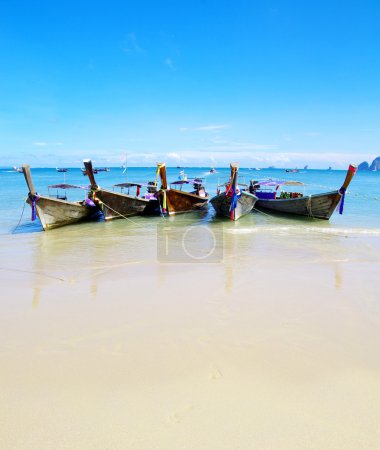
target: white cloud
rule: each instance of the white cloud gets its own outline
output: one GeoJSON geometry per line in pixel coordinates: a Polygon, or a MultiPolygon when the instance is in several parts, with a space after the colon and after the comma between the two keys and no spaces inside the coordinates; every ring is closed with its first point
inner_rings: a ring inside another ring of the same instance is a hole
{"type": "Polygon", "coordinates": [[[199,131],[216,131],[227,128],[230,126],[226,124],[221,124],[223,125],[210,125],[202,126],[195,128],[194,129],[194,130],[199,131]]]}
{"type": "Polygon", "coordinates": [[[227,124],[216,124],[214,125],[208,125],[196,127],[181,127],[180,126],[179,131],[183,132],[190,131],[201,131],[212,132],[216,132],[220,130],[228,128],[230,126],[227,124]]]}
{"type": "Polygon", "coordinates": [[[132,52],[138,53],[142,53],[144,50],[138,45],[137,40],[135,33],[128,33],[124,41],[123,47],[123,51],[126,53],[134,53],[132,52]]]}
{"type": "Polygon", "coordinates": [[[61,146],[64,144],[61,142],[48,142],[38,141],[33,143],[33,146],[39,147],[56,146],[61,146]]]}
{"type": "Polygon", "coordinates": [[[171,58],[166,58],[164,62],[171,70],[176,70],[176,69],[173,62],[171,58]]]}
{"type": "MultiPolygon", "coordinates": [[[[317,168],[326,168],[331,165],[334,169],[345,169],[349,163],[359,163],[364,160],[371,161],[378,155],[371,154],[338,152],[333,149],[326,148],[320,151],[284,151],[273,144],[226,140],[222,139],[217,136],[207,136],[207,141],[202,144],[189,143],[180,145],[170,145],[170,151],[165,151],[165,148],[154,150],[144,149],[138,150],[139,145],[135,149],[105,148],[91,148],[91,150],[80,148],[73,148],[65,149],[64,156],[60,147],[49,147],[47,142],[38,142],[35,148],[39,150],[35,155],[24,154],[23,158],[35,166],[52,166],[60,165],[70,167],[77,166],[78,155],[91,157],[99,166],[105,165],[113,167],[118,167],[125,162],[125,155],[127,150],[127,163],[128,167],[145,166],[154,167],[158,161],[166,161],[169,166],[184,165],[188,167],[195,166],[209,167],[207,166],[225,167],[232,161],[238,161],[241,167],[264,167],[273,166],[282,168],[293,167],[302,167],[307,164],[310,169],[317,168]]],[[[3,164],[15,165],[14,156],[3,159],[3,164]]]]}
{"type": "MultiPolygon", "coordinates": [[[[290,152],[266,151],[262,149],[253,151],[245,149],[233,150],[228,152],[219,150],[204,149],[194,150],[193,149],[167,153],[151,154],[150,161],[155,162],[159,160],[165,161],[170,165],[177,164],[179,160],[186,163],[187,166],[225,166],[230,161],[235,160],[239,162],[242,167],[266,167],[271,166],[280,167],[302,167],[307,164],[311,168],[326,168],[330,165],[337,169],[339,168],[343,169],[347,167],[349,163],[362,161],[363,157],[361,154],[348,154],[324,152],[325,153],[290,152]]],[[[139,154],[136,154],[135,166],[141,164],[139,154]]]]}
{"type": "Polygon", "coordinates": [[[141,163],[145,165],[156,165],[157,161],[160,159],[159,155],[155,153],[146,152],[144,153],[138,153],[132,154],[132,161],[135,161],[135,165],[140,165],[141,163]]]}
{"type": "Polygon", "coordinates": [[[182,158],[181,157],[178,153],[172,152],[170,153],[166,153],[166,158],[174,159],[174,160],[178,161],[182,158]]]}
{"type": "Polygon", "coordinates": [[[215,143],[217,145],[208,146],[203,149],[210,151],[227,152],[240,151],[247,150],[245,151],[268,150],[273,150],[277,148],[277,146],[272,144],[260,144],[241,142],[222,141],[215,143]]]}

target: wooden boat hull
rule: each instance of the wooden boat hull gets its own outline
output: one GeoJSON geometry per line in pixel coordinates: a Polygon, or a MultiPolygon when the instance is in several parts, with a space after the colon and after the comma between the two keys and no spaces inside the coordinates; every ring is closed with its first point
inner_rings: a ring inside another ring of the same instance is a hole
{"type": "MultiPolygon", "coordinates": [[[[51,198],[43,196],[40,196],[36,202],[36,211],[44,230],[52,229],[72,224],[93,218],[98,212],[95,208],[87,205],[82,202],[70,202],[58,199],[51,198]]],[[[32,205],[30,198],[27,198],[27,204],[32,205]]]]}
{"type": "Polygon", "coordinates": [[[158,213],[159,209],[158,201],[150,200],[125,194],[100,189],[92,192],[91,197],[95,204],[100,208],[103,213],[105,220],[111,220],[126,217],[142,214],[151,214],[158,213]]]}
{"type": "Polygon", "coordinates": [[[210,201],[215,210],[217,215],[220,216],[227,217],[235,221],[241,217],[251,212],[257,200],[256,196],[247,192],[243,191],[237,201],[236,207],[232,216],[230,211],[231,203],[232,198],[224,193],[220,194],[212,198],[210,201]]]}
{"type": "Polygon", "coordinates": [[[256,204],[256,208],[264,210],[287,214],[299,215],[328,220],[330,218],[340,201],[342,196],[338,190],[332,192],[288,199],[259,199],[256,204]]]}
{"type": "Polygon", "coordinates": [[[159,199],[162,209],[165,203],[164,199],[164,195],[166,195],[166,209],[169,215],[173,215],[178,213],[182,213],[192,211],[203,208],[208,202],[209,196],[201,197],[195,194],[174,189],[170,189],[159,192],[159,199]]]}

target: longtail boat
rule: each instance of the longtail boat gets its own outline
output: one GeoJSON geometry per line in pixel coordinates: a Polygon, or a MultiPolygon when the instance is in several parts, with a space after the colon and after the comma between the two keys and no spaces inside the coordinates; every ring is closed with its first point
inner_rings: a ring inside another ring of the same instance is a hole
{"type": "Polygon", "coordinates": [[[121,183],[113,186],[121,189],[121,192],[115,192],[101,188],[95,181],[94,173],[91,160],[84,160],[85,170],[89,178],[91,187],[90,198],[99,208],[103,213],[105,220],[109,220],[142,214],[153,214],[159,211],[159,205],[156,196],[156,182],[147,183],[147,193],[143,196],[140,195],[143,184],[135,183],[121,183]],[[135,196],[130,193],[130,188],[136,188],[135,196]],[[128,189],[128,193],[123,192],[124,187],[128,189]]]}
{"type": "Polygon", "coordinates": [[[203,179],[198,178],[178,180],[170,184],[170,188],[168,188],[166,173],[166,163],[157,163],[157,177],[159,174],[161,181],[161,188],[158,193],[158,197],[162,211],[170,215],[197,210],[203,208],[207,203],[210,195],[206,192],[203,179]],[[182,190],[184,186],[188,186],[192,186],[193,190],[189,192],[182,190]]]}
{"type": "Polygon", "coordinates": [[[283,185],[295,184],[297,182],[285,182],[269,180],[260,182],[252,180],[250,186],[250,192],[256,195],[259,198],[255,206],[259,209],[288,214],[299,215],[328,220],[340,203],[339,214],[343,213],[344,200],[346,191],[353,177],[357,170],[357,166],[352,164],[349,167],[343,184],[339,190],[323,193],[311,195],[307,195],[297,192],[285,192],[280,189],[283,185]]]}
{"type": "MultiPolygon", "coordinates": [[[[39,195],[34,186],[29,165],[23,165],[22,169],[29,191],[27,202],[32,207],[32,221],[38,216],[44,230],[56,228],[97,217],[98,213],[97,208],[87,199],[82,201],[74,202],[67,201],[67,196],[58,194],[54,197],[39,195]]],[[[49,193],[51,188],[57,189],[82,189],[87,191],[88,187],[75,186],[75,185],[62,184],[58,185],[49,186],[49,193]]]]}
{"type": "Polygon", "coordinates": [[[246,190],[238,188],[238,163],[230,163],[231,175],[229,182],[223,184],[218,187],[217,195],[213,197],[210,201],[215,210],[217,215],[227,217],[234,221],[238,220],[241,217],[251,212],[257,200],[256,196],[246,190]],[[225,192],[220,192],[221,187],[225,188],[225,192]]]}

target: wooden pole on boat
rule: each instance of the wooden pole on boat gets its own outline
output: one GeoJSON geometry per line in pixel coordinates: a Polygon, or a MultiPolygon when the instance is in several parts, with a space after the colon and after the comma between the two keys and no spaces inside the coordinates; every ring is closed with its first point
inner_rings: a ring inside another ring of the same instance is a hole
{"type": "Polygon", "coordinates": [[[27,185],[29,189],[30,194],[34,196],[35,194],[36,196],[37,192],[34,186],[29,165],[22,165],[22,171],[24,175],[27,185]]]}
{"type": "Polygon", "coordinates": [[[236,189],[238,182],[238,167],[239,167],[238,163],[234,162],[236,163],[230,163],[231,173],[231,186],[232,186],[236,189]]]}
{"type": "Polygon", "coordinates": [[[238,169],[239,165],[235,162],[236,163],[230,163],[231,173],[231,182],[232,194],[232,198],[231,202],[234,202],[234,204],[231,203],[231,206],[230,215],[231,220],[235,220],[236,216],[235,210],[236,208],[236,200],[238,180],[238,169]]]}
{"type": "Polygon", "coordinates": [[[351,181],[357,170],[357,165],[353,164],[350,164],[348,169],[347,172],[346,177],[342,186],[339,191],[342,193],[344,193],[348,187],[351,181]]]}
{"type": "Polygon", "coordinates": [[[93,189],[97,189],[98,187],[98,186],[95,180],[92,164],[91,160],[83,160],[84,165],[86,169],[86,173],[90,181],[91,187],[93,189]]]}
{"type": "Polygon", "coordinates": [[[166,163],[157,163],[157,166],[159,170],[159,174],[161,179],[161,185],[162,183],[161,189],[167,189],[167,185],[166,168],[166,163]]]}

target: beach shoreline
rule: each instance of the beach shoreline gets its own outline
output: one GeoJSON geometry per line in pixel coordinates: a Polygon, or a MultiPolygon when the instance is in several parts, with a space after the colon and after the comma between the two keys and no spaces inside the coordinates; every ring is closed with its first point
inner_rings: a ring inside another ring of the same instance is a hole
{"type": "Polygon", "coordinates": [[[101,248],[95,235],[84,242],[72,232],[58,240],[59,234],[24,235],[23,239],[35,241],[26,254],[20,251],[0,271],[2,282],[1,408],[0,421],[3,425],[0,448],[47,449],[75,448],[182,449],[213,448],[312,449],[374,449],[379,441],[380,395],[380,336],[378,295],[374,281],[379,270],[379,237],[311,236],[302,243],[271,233],[256,236],[229,226],[224,230],[223,261],[207,263],[158,263],[154,234],[132,246],[140,237],[138,232],[125,236],[108,249],[101,248]],[[126,250],[137,246],[138,250],[125,254],[126,250]]]}

